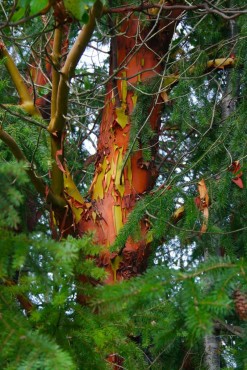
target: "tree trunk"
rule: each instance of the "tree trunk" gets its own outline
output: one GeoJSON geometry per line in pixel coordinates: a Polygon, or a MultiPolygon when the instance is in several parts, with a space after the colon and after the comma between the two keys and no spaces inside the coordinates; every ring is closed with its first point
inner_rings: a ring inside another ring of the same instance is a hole
{"type": "Polygon", "coordinates": [[[216,370],[220,369],[220,354],[219,352],[220,342],[219,338],[215,335],[207,335],[204,342],[205,344],[205,362],[208,370],[216,370]]]}
{"type": "MultiPolygon", "coordinates": [[[[137,242],[129,238],[122,252],[117,264],[113,262],[116,257],[116,253],[110,253],[108,248],[114,241],[120,230],[126,222],[128,216],[141,196],[152,189],[157,177],[157,173],[154,162],[158,147],[157,140],[150,141],[151,153],[151,160],[145,162],[140,142],[140,149],[132,152],[126,157],[130,144],[131,116],[138,102],[136,90],[137,86],[152,84],[154,78],[162,75],[164,55],[168,50],[173,33],[176,18],[180,12],[170,14],[169,20],[157,20],[158,18],[150,16],[147,21],[149,26],[143,26],[138,16],[132,14],[123,20],[117,35],[112,38],[110,62],[110,75],[115,74],[108,84],[99,135],[94,177],[90,190],[91,201],[86,204],[81,215],[81,219],[78,224],[78,229],[80,234],[90,231],[95,231],[95,242],[105,246],[105,250],[99,258],[98,264],[106,269],[109,274],[106,283],[112,283],[116,280],[127,279],[140,273],[145,269],[150,250],[146,235],[149,227],[148,223],[143,219],[140,226],[141,240],[137,242]]],[[[150,125],[153,131],[157,134],[160,126],[160,114],[163,107],[161,99],[158,92],[149,98],[148,115],[140,130],[146,125],[150,125]]],[[[133,140],[139,140],[138,136],[133,140]]]]}
{"type": "Polygon", "coordinates": [[[160,114],[163,107],[163,101],[160,95],[163,82],[162,76],[169,47],[177,20],[181,12],[180,9],[164,12],[157,8],[151,8],[144,13],[129,12],[126,16],[125,9],[117,17],[118,23],[112,28],[118,31],[111,39],[110,72],[99,135],[94,177],[90,190],[91,201],[85,201],[74,184],[64,161],[64,144],[69,87],[77,65],[94,31],[97,19],[103,14],[103,4],[98,0],[94,4],[89,13],[89,20],[80,31],[76,40],[65,60],[61,56],[67,48],[68,21],[69,17],[62,1],[53,4],[56,27],[54,33],[54,39],[50,39],[46,46],[49,57],[45,58],[43,69],[41,67],[41,57],[34,54],[30,69],[31,85],[28,89],[3,45],[2,57],[7,57],[7,67],[19,94],[22,108],[29,114],[42,116],[50,122],[47,129],[50,134],[52,166],[50,173],[51,177],[51,185],[50,190],[31,170],[32,180],[39,184],[35,187],[44,197],[52,199],[52,219],[55,219],[60,233],[60,238],[70,234],[82,236],[86,232],[93,231],[95,235],[95,243],[105,246],[105,250],[98,260],[98,264],[106,269],[109,274],[106,283],[112,283],[118,280],[127,279],[140,273],[145,269],[150,250],[147,235],[150,223],[144,219],[135,227],[141,231],[138,243],[129,237],[117,260],[117,253],[109,253],[109,246],[113,243],[135,205],[142,195],[150,191],[154,185],[158,174],[155,165],[155,159],[158,148],[158,135],[160,124],[160,114]],[[130,141],[131,127],[134,121],[132,114],[137,106],[144,112],[139,122],[134,136],[130,141]],[[43,87],[51,77],[52,83],[52,95],[38,96],[38,86],[43,87]],[[154,79],[158,85],[150,91],[143,104],[137,90],[154,85],[154,79]],[[145,140],[141,139],[148,126],[149,135],[145,140]],[[144,148],[149,147],[149,158],[144,156],[144,148]],[[150,130],[154,133],[151,139],[150,130]],[[138,150],[134,149],[137,142],[138,150]]]}

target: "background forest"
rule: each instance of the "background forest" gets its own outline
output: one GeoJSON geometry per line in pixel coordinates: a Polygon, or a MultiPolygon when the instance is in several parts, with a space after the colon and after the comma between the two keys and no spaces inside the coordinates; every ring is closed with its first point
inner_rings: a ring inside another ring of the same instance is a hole
{"type": "Polygon", "coordinates": [[[1,0],[0,8],[0,368],[8,370],[139,369],[190,370],[247,369],[247,167],[246,163],[247,151],[247,8],[244,0],[190,1],[147,1],[1,0]]]}

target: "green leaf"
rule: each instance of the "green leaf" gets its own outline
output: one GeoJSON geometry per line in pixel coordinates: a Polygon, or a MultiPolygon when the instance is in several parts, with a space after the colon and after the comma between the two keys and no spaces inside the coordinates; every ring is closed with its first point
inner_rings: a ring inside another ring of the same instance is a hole
{"type": "Polygon", "coordinates": [[[81,20],[84,24],[88,23],[89,19],[89,15],[88,12],[84,12],[84,14],[82,16],[81,20]]]}
{"type": "Polygon", "coordinates": [[[12,19],[13,22],[17,22],[19,20],[24,17],[26,10],[26,8],[21,8],[19,9],[13,14],[12,19]]]}
{"type": "MultiPolygon", "coordinates": [[[[64,0],[64,4],[65,8],[69,11],[74,18],[81,21],[85,14],[85,3],[81,1],[75,0],[64,0]]],[[[85,21],[82,22],[86,23],[85,21]]]]}
{"type": "Polygon", "coordinates": [[[30,0],[19,0],[17,4],[17,9],[14,13],[11,19],[15,22],[19,20],[25,16],[30,3],[30,0]]]}
{"type": "Polygon", "coordinates": [[[30,15],[32,15],[40,12],[44,9],[49,5],[49,0],[31,0],[30,5],[30,15]]]}
{"type": "Polygon", "coordinates": [[[88,76],[85,76],[84,79],[84,83],[85,89],[90,89],[91,86],[88,76]]]}
{"type": "Polygon", "coordinates": [[[39,92],[41,96],[45,96],[45,95],[49,94],[50,90],[49,86],[50,88],[50,86],[51,85],[48,84],[44,85],[45,86],[39,88],[39,92]]]}
{"type": "Polygon", "coordinates": [[[25,8],[29,5],[30,1],[31,0],[19,0],[17,6],[23,8],[25,8]]]}

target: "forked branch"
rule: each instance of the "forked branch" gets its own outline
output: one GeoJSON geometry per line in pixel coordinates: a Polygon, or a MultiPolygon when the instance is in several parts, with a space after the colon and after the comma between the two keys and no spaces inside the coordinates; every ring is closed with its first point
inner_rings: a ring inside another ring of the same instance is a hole
{"type": "Polygon", "coordinates": [[[68,55],[60,74],[60,79],[57,90],[56,113],[52,119],[48,128],[49,132],[63,131],[65,124],[65,117],[67,114],[69,87],[70,81],[74,74],[77,65],[88,44],[90,40],[96,25],[96,20],[102,15],[103,6],[100,0],[96,0],[90,14],[88,23],[84,25],[77,38],[68,55]]]}

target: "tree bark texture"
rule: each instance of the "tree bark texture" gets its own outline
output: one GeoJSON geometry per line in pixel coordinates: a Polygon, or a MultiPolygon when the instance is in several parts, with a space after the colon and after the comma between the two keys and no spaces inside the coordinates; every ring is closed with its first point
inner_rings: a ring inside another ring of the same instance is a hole
{"type": "MultiPolygon", "coordinates": [[[[123,20],[117,34],[112,40],[110,66],[110,75],[116,74],[108,84],[99,135],[94,177],[90,190],[91,201],[86,203],[82,208],[81,217],[77,225],[81,235],[87,231],[95,231],[95,242],[105,246],[105,250],[99,258],[98,264],[106,269],[110,273],[106,283],[112,283],[116,280],[127,279],[140,273],[145,269],[150,250],[146,235],[150,224],[143,219],[140,226],[141,232],[141,240],[136,242],[129,238],[119,259],[118,265],[113,267],[113,262],[116,257],[116,253],[110,253],[108,248],[114,241],[141,195],[151,190],[157,178],[157,173],[154,162],[158,147],[157,143],[150,142],[152,149],[152,161],[144,162],[142,148],[134,152],[126,159],[126,155],[129,145],[131,121],[131,115],[137,103],[138,98],[135,89],[140,84],[149,84],[154,77],[161,76],[164,66],[161,60],[168,50],[179,11],[175,12],[166,19],[155,21],[156,17],[149,16],[148,25],[143,26],[138,16],[132,14],[123,20]]],[[[149,118],[145,124],[149,124],[157,134],[160,123],[160,114],[163,107],[161,98],[157,94],[150,97],[148,110],[149,118]]]]}
{"type": "Polygon", "coordinates": [[[220,354],[219,352],[220,342],[219,338],[215,335],[207,335],[205,338],[205,362],[208,370],[216,370],[220,369],[220,354]]]}

